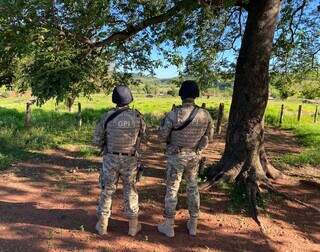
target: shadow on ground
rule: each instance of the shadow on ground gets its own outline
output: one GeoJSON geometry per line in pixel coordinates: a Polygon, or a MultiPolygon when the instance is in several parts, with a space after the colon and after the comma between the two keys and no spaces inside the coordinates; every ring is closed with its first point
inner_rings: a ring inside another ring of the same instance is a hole
{"type": "MultiPolygon", "coordinates": [[[[179,192],[179,202],[177,208],[176,236],[173,240],[157,233],[156,226],[163,218],[163,202],[165,191],[164,177],[165,173],[165,157],[159,148],[157,138],[153,135],[149,144],[142,156],[146,167],[143,180],[138,186],[140,197],[141,220],[143,224],[143,230],[136,238],[126,236],[128,225],[123,213],[122,188],[121,182],[114,196],[112,218],[110,222],[110,233],[103,237],[96,235],[94,229],[96,221],[95,210],[99,193],[98,180],[99,159],[85,159],[76,151],[60,149],[53,149],[29,156],[28,160],[19,163],[10,169],[0,174],[5,183],[0,185],[0,251],[90,250],[115,249],[121,251],[152,251],[156,249],[164,251],[206,250],[233,251],[268,251],[291,250],[290,242],[294,241],[299,248],[315,248],[319,242],[320,216],[315,212],[277,197],[272,197],[266,211],[262,216],[263,220],[271,230],[272,237],[262,234],[250,218],[240,212],[227,212],[229,199],[224,191],[216,189],[202,195],[201,217],[199,225],[199,235],[195,238],[187,235],[185,222],[188,217],[186,196],[183,186],[179,192]],[[283,239],[279,234],[282,229],[287,233],[283,239]],[[308,241],[308,245],[303,244],[304,238],[308,241]]],[[[315,204],[319,203],[320,194],[317,188],[284,181],[275,183],[278,189],[291,194],[298,199],[315,204]]],[[[295,152],[300,150],[292,141],[292,135],[278,134],[276,129],[267,130],[267,149],[276,155],[287,150],[295,152]]],[[[210,160],[218,160],[223,150],[223,136],[219,136],[206,152],[210,160]]],[[[15,151],[14,142],[7,139],[3,147],[10,153],[15,151]]],[[[100,111],[89,120],[93,121],[104,111],[100,111]]],[[[28,152],[29,147],[25,146],[21,150],[28,152]]],[[[54,118],[58,121],[62,118],[54,118]]],[[[21,118],[21,114],[16,115],[21,118]]]]}

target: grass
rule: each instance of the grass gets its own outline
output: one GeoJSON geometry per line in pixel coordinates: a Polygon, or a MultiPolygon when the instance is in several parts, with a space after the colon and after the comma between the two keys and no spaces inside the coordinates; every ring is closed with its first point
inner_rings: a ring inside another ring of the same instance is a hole
{"type": "MultiPolygon", "coordinates": [[[[230,189],[227,191],[229,195],[230,199],[230,203],[228,209],[229,212],[234,213],[232,212],[237,212],[240,210],[249,215],[251,210],[249,204],[248,196],[244,185],[238,185],[232,184],[234,185],[230,185],[230,189]]],[[[264,211],[267,205],[270,200],[270,195],[266,194],[268,195],[258,195],[257,200],[257,206],[264,211]]]]}
{"type": "MultiPolygon", "coordinates": [[[[91,100],[84,98],[80,98],[75,102],[81,102],[82,108],[83,125],[79,130],[76,120],[77,120],[76,111],[69,113],[64,104],[57,104],[53,101],[50,101],[41,107],[32,106],[32,128],[26,129],[23,127],[25,103],[28,101],[28,97],[24,96],[11,97],[7,98],[0,98],[0,170],[6,168],[14,161],[28,158],[33,155],[37,155],[37,151],[47,148],[67,148],[68,145],[76,145],[80,156],[87,157],[99,154],[97,150],[91,146],[92,134],[96,123],[105,111],[113,107],[110,96],[106,96],[102,94],[98,94],[93,96],[91,100]]],[[[305,164],[320,165],[320,160],[319,154],[320,146],[320,125],[312,123],[315,106],[311,104],[303,104],[303,114],[301,122],[297,125],[296,114],[299,103],[297,100],[285,101],[285,114],[283,128],[293,130],[297,136],[300,144],[304,146],[305,150],[302,154],[294,155],[283,155],[279,160],[280,164],[301,165],[305,164]]],[[[133,107],[140,110],[148,124],[153,126],[158,125],[161,118],[170,110],[173,104],[179,105],[181,102],[178,97],[159,97],[148,98],[140,96],[134,98],[133,107]]],[[[228,115],[230,104],[230,100],[224,97],[216,97],[208,99],[206,97],[197,99],[198,106],[205,102],[208,109],[215,115],[218,106],[220,102],[225,102],[225,115],[228,115]]],[[[280,111],[281,101],[270,101],[266,113],[266,120],[267,124],[277,126],[280,111]]]]}
{"type": "MultiPolygon", "coordinates": [[[[230,199],[227,209],[228,213],[241,213],[246,215],[249,216],[251,215],[251,210],[245,186],[243,184],[233,183],[229,183],[222,181],[220,181],[217,185],[218,189],[225,192],[229,197],[230,199]]],[[[259,194],[257,198],[257,207],[264,212],[266,208],[266,207],[272,199],[271,198],[272,195],[267,193],[262,193],[264,194],[259,194]]]]}
{"type": "Polygon", "coordinates": [[[286,103],[278,101],[276,101],[269,103],[265,117],[268,125],[278,126],[279,117],[280,113],[280,109],[281,103],[285,104],[284,116],[284,120],[281,126],[281,128],[293,131],[298,141],[299,145],[304,146],[304,151],[299,154],[285,154],[281,156],[276,160],[279,165],[290,165],[294,166],[311,165],[316,166],[320,165],[320,121],[316,123],[313,122],[315,110],[316,106],[312,104],[303,104],[302,118],[300,122],[297,121],[297,113],[299,104],[299,101],[291,101],[286,103]]]}
{"type": "Polygon", "coordinates": [[[92,156],[96,156],[100,154],[100,150],[99,150],[96,148],[92,146],[84,145],[85,146],[80,146],[78,153],[81,157],[87,158],[92,156]]]}
{"type": "Polygon", "coordinates": [[[319,124],[300,124],[293,127],[287,129],[292,129],[296,136],[298,140],[299,144],[305,147],[303,152],[299,154],[285,154],[279,158],[280,164],[286,164],[296,166],[309,165],[316,166],[320,165],[320,128],[319,124]]]}

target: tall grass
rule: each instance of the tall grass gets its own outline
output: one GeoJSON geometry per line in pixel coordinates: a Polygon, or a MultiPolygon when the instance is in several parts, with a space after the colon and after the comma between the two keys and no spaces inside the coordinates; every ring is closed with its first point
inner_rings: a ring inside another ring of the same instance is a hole
{"type": "MultiPolygon", "coordinates": [[[[87,156],[96,153],[90,146],[93,131],[96,123],[105,111],[112,107],[111,97],[100,94],[92,96],[92,99],[80,98],[76,102],[81,102],[82,108],[83,126],[79,129],[76,122],[76,111],[69,113],[64,104],[56,104],[51,100],[41,107],[33,106],[32,115],[32,128],[26,130],[23,126],[25,104],[29,98],[25,96],[5,98],[0,98],[0,169],[3,169],[14,161],[30,157],[38,150],[45,148],[63,148],[68,145],[78,145],[80,155],[87,156]]],[[[296,118],[296,112],[298,108],[299,101],[287,101],[284,120],[282,127],[293,130],[302,145],[306,147],[306,151],[299,155],[293,156],[288,155],[283,157],[282,162],[290,164],[302,164],[309,163],[315,165],[320,163],[319,157],[320,141],[320,125],[312,123],[315,106],[308,104],[303,104],[303,114],[301,122],[298,124],[296,118]]],[[[140,111],[149,125],[158,125],[160,120],[167,112],[171,110],[172,104],[181,105],[180,99],[175,97],[157,97],[149,98],[136,96],[132,106],[140,111]]],[[[280,111],[281,101],[270,101],[266,113],[266,120],[267,124],[277,126],[280,111]]],[[[216,109],[221,101],[225,103],[225,114],[228,115],[230,104],[230,100],[223,97],[216,97],[208,99],[204,97],[197,99],[197,103],[200,107],[202,103],[206,103],[206,107],[212,110],[216,109]]]]}
{"type": "Polygon", "coordinates": [[[304,151],[299,154],[285,154],[281,156],[278,160],[280,164],[285,164],[297,166],[307,165],[305,164],[316,166],[320,165],[320,122],[314,123],[314,118],[316,105],[312,104],[303,104],[302,115],[300,122],[297,121],[298,112],[299,100],[286,102],[274,101],[269,103],[265,116],[267,124],[275,126],[279,126],[280,108],[283,102],[285,106],[284,113],[284,119],[281,125],[282,129],[292,130],[295,135],[297,139],[299,144],[304,147],[304,151]]]}

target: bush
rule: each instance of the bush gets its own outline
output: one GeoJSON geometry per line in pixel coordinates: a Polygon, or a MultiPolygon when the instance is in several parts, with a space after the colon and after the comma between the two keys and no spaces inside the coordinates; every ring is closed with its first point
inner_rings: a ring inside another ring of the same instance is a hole
{"type": "Polygon", "coordinates": [[[307,99],[315,99],[320,97],[320,82],[318,83],[313,83],[309,82],[311,83],[307,83],[303,86],[303,90],[301,92],[303,97],[307,99]]]}
{"type": "Polygon", "coordinates": [[[149,95],[157,95],[158,93],[158,89],[156,85],[148,84],[146,84],[143,89],[146,94],[149,95]]]}
{"type": "Polygon", "coordinates": [[[172,86],[167,92],[167,95],[173,96],[177,96],[178,94],[178,89],[176,87],[172,86]]]}
{"type": "Polygon", "coordinates": [[[5,98],[9,98],[10,96],[10,92],[6,91],[5,91],[1,93],[0,92],[0,97],[5,98]]]}

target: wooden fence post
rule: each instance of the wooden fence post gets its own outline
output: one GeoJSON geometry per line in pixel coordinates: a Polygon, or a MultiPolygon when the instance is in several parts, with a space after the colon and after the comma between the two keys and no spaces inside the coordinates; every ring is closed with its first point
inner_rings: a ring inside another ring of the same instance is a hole
{"type": "Polygon", "coordinates": [[[78,112],[77,116],[78,122],[78,127],[81,127],[82,125],[82,119],[81,108],[81,104],[79,101],[78,106],[78,112]]]}
{"type": "Polygon", "coordinates": [[[283,121],[284,113],[284,104],[281,105],[280,115],[279,122],[279,126],[281,126],[283,121]]]}
{"type": "Polygon", "coordinates": [[[220,103],[218,113],[217,122],[215,132],[216,134],[220,134],[221,132],[221,127],[223,118],[224,110],[224,103],[220,103]]]}
{"type": "Polygon", "coordinates": [[[32,104],[29,100],[26,104],[25,119],[25,120],[24,124],[25,128],[29,128],[31,125],[31,106],[32,104]]]}
{"type": "Polygon", "coordinates": [[[317,123],[318,111],[318,106],[317,104],[314,116],[314,123],[317,123]]]}
{"type": "Polygon", "coordinates": [[[298,122],[300,122],[302,111],[302,105],[299,105],[298,110],[298,114],[297,118],[298,122]]]}

